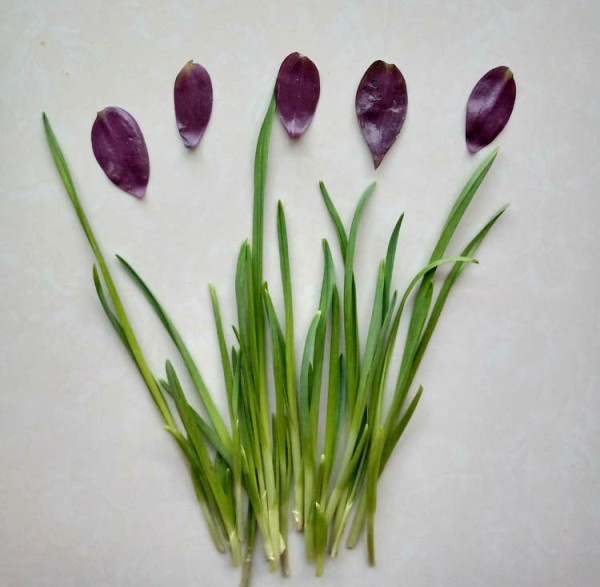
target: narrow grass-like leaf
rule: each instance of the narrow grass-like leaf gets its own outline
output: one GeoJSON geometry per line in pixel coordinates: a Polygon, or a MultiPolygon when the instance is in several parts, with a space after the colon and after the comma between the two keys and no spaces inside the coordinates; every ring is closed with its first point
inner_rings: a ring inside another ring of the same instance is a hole
{"type": "Polygon", "coordinates": [[[356,297],[353,268],[356,243],[360,222],[365,205],[373,193],[376,184],[372,183],[365,191],[359,201],[351,224],[345,261],[344,280],[344,329],[347,369],[348,401],[349,407],[352,412],[356,395],[359,375],[360,353],[357,331],[356,297]]]}
{"type": "Polygon", "coordinates": [[[337,234],[343,262],[345,263],[347,247],[348,245],[348,238],[344,227],[337,210],[327,191],[323,181],[319,181],[319,185],[322,196],[328,212],[332,221],[337,234]]]}
{"type": "Polygon", "coordinates": [[[366,375],[362,373],[363,370],[366,374],[369,371],[374,357],[376,344],[378,339],[384,317],[385,297],[386,269],[385,261],[381,260],[379,267],[373,305],[371,316],[363,358],[361,365],[361,379],[365,379],[366,375]]]}
{"type": "MultiPolygon", "coordinates": [[[[387,440],[387,441],[381,448],[382,452],[379,461],[378,477],[380,477],[395,446],[399,440],[411,419],[417,406],[424,388],[420,387],[407,409],[387,440]]],[[[347,543],[347,548],[354,548],[359,540],[362,529],[364,527],[367,515],[367,502],[366,495],[362,494],[359,501],[349,533],[347,543]]]]}
{"type": "Polygon", "coordinates": [[[279,529],[279,496],[275,481],[275,474],[272,448],[267,390],[265,337],[263,295],[263,248],[264,226],[264,206],[269,146],[275,108],[275,95],[273,94],[270,105],[265,116],[258,138],[255,157],[252,238],[252,245],[250,259],[251,273],[248,277],[248,290],[249,296],[247,309],[249,324],[252,377],[257,401],[256,424],[262,459],[266,496],[266,509],[269,526],[269,546],[271,567],[273,571],[278,567],[282,546],[279,529]]]}
{"type": "Polygon", "coordinates": [[[432,262],[443,256],[448,245],[465,212],[477,191],[493,164],[500,148],[496,148],[485,158],[467,182],[458,197],[453,207],[450,212],[430,259],[432,262]]]}
{"type": "Polygon", "coordinates": [[[202,473],[211,492],[227,532],[234,565],[239,565],[241,561],[240,538],[237,534],[237,528],[235,522],[235,514],[233,506],[220,482],[219,477],[211,461],[202,436],[184,394],[173,366],[168,360],[166,364],[167,381],[172,392],[181,419],[200,462],[202,473]]]}
{"type": "Polygon", "coordinates": [[[296,530],[301,530],[303,526],[302,512],[303,508],[303,480],[300,427],[298,409],[297,385],[296,380],[294,331],[293,302],[292,287],[286,221],[283,206],[279,201],[277,217],[277,230],[280,265],[285,313],[285,351],[286,391],[288,410],[291,458],[294,478],[294,507],[293,514],[296,530]]]}
{"type": "Polygon", "coordinates": [[[387,371],[388,351],[391,353],[391,349],[395,342],[396,330],[390,328],[396,306],[398,294],[394,292],[389,304],[379,335],[376,346],[372,366],[369,370],[368,376],[366,380],[366,387],[369,391],[369,395],[364,399],[367,407],[367,421],[373,429],[377,428],[380,424],[380,416],[387,371]]]}
{"type": "MultiPolygon", "coordinates": [[[[333,290],[335,286],[335,274],[332,256],[327,241],[323,240],[324,265],[319,307],[320,320],[317,325],[311,351],[308,382],[309,436],[307,434],[303,447],[304,455],[304,510],[307,517],[305,525],[305,541],[308,557],[310,561],[319,552],[314,550],[315,544],[319,542],[316,532],[316,503],[320,498],[320,490],[312,486],[317,467],[316,462],[317,440],[319,424],[319,415],[322,380],[322,373],[324,361],[326,328],[331,307],[333,290]]],[[[321,475],[325,472],[321,469],[321,475]]]]}
{"type": "Polygon", "coordinates": [[[392,232],[388,245],[385,262],[384,302],[383,309],[383,314],[386,314],[389,303],[391,290],[391,285],[394,267],[398,239],[404,216],[404,214],[401,214],[392,232]]]}
{"type": "Polygon", "coordinates": [[[271,335],[273,362],[273,374],[275,387],[276,409],[272,427],[273,435],[273,451],[276,464],[275,473],[278,477],[275,481],[276,487],[281,488],[283,478],[287,477],[287,448],[286,395],[285,350],[285,342],[266,283],[264,289],[264,296],[269,328],[271,335]]]}
{"type": "Polygon", "coordinates": [[[417,392],[403,415],[394,427],[386,440],[386,444],[383,450],[381,461],[380,472],[382,472],[395,446],[406,428],[412,417],[421,397],[423,390],[422,385],[417,392]]]}
{"type": "MultiPolygon", "coordinates": [[[[382,332],[382,318],[385,272],[385,262],[381,261],[379,268],[370,325],[365,350],[361,367],[361,372],[355,404],[349,423],[347,450],[353,447],[361,432],[362,427],[366,424],[364,417],[364,410],[372,390],[376,369],[371,368],[376,357],[376,351],[381,348],[386,334],[382,332]]],[[[388,327],[391,319],[391,312],[389,312],[388,321],[388,327]]]]}
{"type": "Polygon", "coordinates": [[[268,160],[269,146],[273,121],[275,110],[275,97],[273,94],[268,110],[261,127],[256,147],[254,171],[254,194],[252,244],[252,251],[254,267],[254,282],[262,288],[263,278],[262,270],[263,258],[264,211],[264,206],[268,160]]]}
{"type": "Polygon", "coordinates": [[[352,482],[347,487],[338,506],[339,514],[336,518],[335,523],[332,529],[331,546],[331,557],[337,556],[338,551],[347,521],[359,491],[363,484],[368,451],[361,448],[361,452],[357,457],[357,464],[352,478],[352,482]]]}
{"type": "Polygon", "coordinates": [[[246,548],[243,566],[240,587],[249,587],[252,567],[256,530],[256,518],[251,507],[248,514],[246,541],[246,548]]]}
{"type": "Polygon", "coordinates": [[[117,317],[112,310],[104,292],[97,269],[96,264],[93,267],[93,277],[94,283],[99,300],[108,319],[127,350],[131,355],[131,350],[128,343],[122,326],[117,317]]]}
{"type": "MultiPolygon", "coordinates": [[[[424,330],[414,357],[408,382],[409,386],[412,382],[442,311],[448,296],[458,278],[466,266],[464,263],[457,263],[452,269],[445,280],[435,302],[426,326],[424,330]]],[[[506,210],[508,206],[504,206],[497,212],[492,217],[462,251],[461,256],[468,257],[474,255],[482,242],[495,223],[506,210]]]]}
{"type": "Polygon", "coordinates": [[[224,333],[221,314],[217,294],[214,285],[210,284],[209,288],[219,346],[223,372],[227,394],[230,414],[233,416],[232,404],[233,384],[233,373],[229,357],[228,349],[224,333]]]}
{"type": "MultiPolygon", "coordinates": [[[[388,434],[400,411],[409,389],[414,372],[411,376],[413,362],[424,326],[428,316],[433,294],[433,278],[436,267],[434,264],[427,270],[419,273],[424,277],[416,297],[415,304],[409,327],[394,397],[386,422],[386,430],[388,434]]],[[[481,164],[470,178],[458,197],[448,217],[431,257],[431,262],[434,263],[441,258],[467,208],[494,161],[498,150],[494,150],[481,164]]],[[[411,284],[410,289],[416,284],[417,277],[411,284]]],[[[404,305],[404,301],[400,305],[400,311],[404,305]]]]}
{"type": "MultiPolygon", "coordinates": [[[[420,333],[427,316],[432,294],[432,282],[428,280],[425,284],[428,293],[423,294],[423,287],[419,290],[408,331],[407,340],[393,399],[386,419],[385,430],[389,433],[400,412],[407,391],[406,382],[408,378],[408,366],[414,355],[418,333],[420,333]]],[[[408,286],[398,308],[397,317],[399,321],[409,295],[422,277],[443,264],[456,263],[479,263],[475,259],[468,257],[449,257],[432,261],[418,272],[408,286]]]]}
{"type": "Polygon", "coordinates": [[[275,450],[278,456],[279,468],[279,476],[277,485],[279,492],[280,507],[279,512],[279,524],[280,532],[283,542],[281,548],[280,564],[282,575],[286,577],[290,575],[288,537],[289,519],[289,503],[292,484],[292,464],[291,459],[289,431],[287,424],[286,414],[284,413],[278,417],[274,426],[274,430],[277,436],[277,443],[275,450]]]}
{"type": "MultiPolygon", "coordinates": [[[[233,461],[231,453],[228,447],[225,446],[216,432],[202,417],[192,406],[189,406],[189,411],[199,430],[205,439],[227,463],[231,468],[233,465],[233,461]]],[[[161,387],[175,400],[174,392],[171,386],[167,381],[161,380],[160,383],[161,387]]]]}
{"type": "Polygon", "coordinates": [[[427,319],[431,305],[434,287],[432,278],[428,278],[423,281],[416,297],[412,313],[409,324],[400,367],[391,407],[388,413],[387,431],[398,416],[401,410],[409,390],[408,380],[410,369],[420,338],[422,332],[427,319]]]}
{"type": "Polygon", "coordinates": [[[232,458],[236,512],[236,521],[239,536],[243,536],[244,532],[243,495],[243,451],[240,427],[239,402],[240,388],[241,382],[240,365],[238,361],[234,359],[233,364],[233,378],[232,387],[231,410],[230,416],[232,428],[232,458]]]}
{"type": "Polygon", "coordinates": [[[370,430],[367,423],[360,430],[360,435],[353,450],[350,454],[349,460],[341,467],[336,484],[327,503],[326,515],[328,523],[331,523],[336,510],[339,507],[340,501],[347,487],[356,476],[359,470],[364,448],[370,436],[370,430]]]}
{"type": "Polygon", "coordinates": [[[326,466],[325,459],[325,455],[321,455],[318,466],[315,487],[315,496],[313,520],[313,533],[314,549],[316,565],[316,576],[321,576],[323,572],[327,541],[327,523],[324,509],[320,500],[324,489],[324,478],[326,466]]]}
{"type": "Polygon", "coordinates": [[[335,286],[335,271],[332,256],[327,241],[323,239],[324,266],[322,286],[319,307],[321,318],[316,334],[314,352],[312,364],[313,368],[310,393],[311,426],[313,431],[316,433],[318,426],[318,412],[320,405],[320,397],[322,381],[322,375],[325,347],[326,324],[329,318],[329,314],[331,306],[333,289],[335,286]]]}
{"type": "MultiPolygon", "coordinates": [[[[315,457],[316,444],[315,433],[311,425],[310,398],[310,380],[311,362],[314,356],[314,350],[317,331],[322,315],[318,311],[312,321],[308,331],[303,353],[300,373],[299,390],[299,411],[301,428],[304,483],[304,494],[303,515],[306,533],[308,522],[308,515],[313,501],[315,457]]],[[[308,537],[305,541],[308,549],[312,550],[312,543],[308,537]]]]}
{"type": "Polygon", "coordinates": [[[91,248],[105,283],[117,317],[121,325],[132,356],[166,426],[176,428],[175,421],[158,385],[148,365],[134,333],[122,302],[96,238],[82,206],[76,191],[64,156],[47,117],[45,112],[42,116],[47,142],[57,170],[86,237],[91,248]]]}
{"type": "MultiPolygon", "coordinates": [[[[254,360],[250,342],[252,335],[249,322],[249,313],[250,299],[249,295],[250,286],[248,281],[251,277],[250,260],[250,246],[246,240],[241,246],[236,268],[235,285],[237,311],[238,315],[238,327],[233,327],[235,333],[239,343],[243,359],[242,362],[250,364],[254,360]]],[[[249,370],[245,375],[250,378],[250,382],[254,388],[253,372],[249,370]]]]}
{"type": "Polygon", "coordinates": [[[216,520],[214,511],[209,506],[204,489],[197,477],[198,473],[192,470],[190,472],[196,496],[202,510],[212,539],[218,551],[224,553],[226,549],[224,541],[216,520]]]}
{"type": "Polygon", "coordinates": [[[374,433],[367,461],[366,484],[367,518],[368,542],[368,552],[369,564],[375,566],[374,524],[374,518],[376,509],[377,493],[377,483],[379,476],[379,470],[385,437],[384,430],[380,428],[374,433]]]}
{"type": "Polygon", "coordinates": [[[349,550],[355,548],[359,540],[366,521],[367,509],[367,501],[363,492],[360,497],[354,513],[354,517],[348,535],[346,546],[349,550]]]}
{"type": "Polygon", "coordinates": [[[116,255],[129,276],[144,295],[157,315],[179,352],[189,373],[200,398],[206,410],[211,423],[225,446],[229,446],[231,442],[230,436],[199,371],[188,349],[179,332],[154,294],[139,275],[125,259],[118,255],[116,255]]]}
{"type": "Polygon", "coordinates": [[[320,498],[321,503],[324,504],[326,494],[334,464],[340,425],[342,420],[341,411],[343,392],[340,388],[341,375],[340,370],[339,345],[340,329],[340,310],[339,295],[334,284],[332,293],[331,320],[328,389],[324,449],[325,464],[323,485],[324,490],[320,498]]]}

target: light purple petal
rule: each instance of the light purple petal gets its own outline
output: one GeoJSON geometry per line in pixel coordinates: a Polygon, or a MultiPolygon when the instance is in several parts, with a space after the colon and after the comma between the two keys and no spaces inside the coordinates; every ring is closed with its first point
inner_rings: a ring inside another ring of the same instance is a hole
{"type": "Polygon", "coordinates": [[[189,61],[181,70],[176,78],[174,86],[174,102],[177,126],[185,146],[192,149],[198,145],[207,127],[211,115],[213,103],[213,90],[210,76],[205,68],[199,64],[189,61]]]}
{"type": "Polygon", "coordinates": [[[400,70],[394,65],[378,60],[369,67],[360,82],[357,90],[355,104],[357,116],[363,135],[371,152],[375,169],[379,166],[385,155],[397,139],[406,117],[408,102],[406,82],[400,70]]]}
{"type": "Polygon", "coordinates": [[[312,121],[315,113],[320,94],[320,79],[317,67],[309,58],[296,52],[289,55],[283,62],[280,68],[275,89],[278,115],[290,138],[297,139],[304,133],[312,121]]]}
{"type": "Polygon", "coordinates": [[[149,159],[145,141],[139,126],[133,117],[123,109],[116,107],[108,107],[98,113],[91,132],[91,139],[93,151],[97,161],[109,179],[118,187],[124,191],[138,198],[144,197],[148,183],[149,175],[149,159]]]}
{"type": "Polygon", "coordinates": [[[492,142],[504,128],[510,118],[516,98],[516,84],[511,70],[505,66],[499,66],[487,72],[478,82],[472,91],[467,102],[466,123],[466,140],[468,149],[471,153],[475,153],[492,142]]]}

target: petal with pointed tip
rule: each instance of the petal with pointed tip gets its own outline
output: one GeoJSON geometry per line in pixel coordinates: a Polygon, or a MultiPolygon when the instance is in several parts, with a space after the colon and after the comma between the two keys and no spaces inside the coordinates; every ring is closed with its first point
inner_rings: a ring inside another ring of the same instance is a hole
{"type": "Polygon", "coordinates": [[[203,66],[190,60],[181,70],[176,78],[174,86],[174,102],[177,126],[181,137],[186,147],[193,148],[198,145],[206,129],[211,115],[213,103],[213,90],[210,76],[203,66]]]}
{"type": "Polygon", "coordinates": [[[315,113],[320,94],[320,79],[318,70],[315,64],[307,57],[296,52],[287,56],[280,67],[275,88],[277,111],[280,119],[290,138],[297,139],[305,132],[312,121],[315,113]]]}
{"type": "Polygon", "coordinates": [[[390,147],[394,144],[406,118],[408,102],[406,82],[400,70],[394,65],[378,60],[369,67],[360,82],[357,90],[355,102],[357,117],[364,137],[371,152],[375,168],[377,169],[390,147]]]}
{"type": "Polygon", "coordinates": [[[475,153],[492,142],[505,127],[512,113],[516,97],[516,84],[511,70],[505,66],[499,66],[487,72],[477,83],[471,93],[467,102],[466,121],[466,140],[468,149],[471,153],[475,153]]]}
{"type": "Polygon", "coordinates": [[[127,111],[117,107],[107,107],[98,113],[91,132],[91,139],[94,155],[100,166],[110,180],[122,190],[138,198],[144,197],[148,183],[149,175],[149,160],[148,153],[144,138],[140,128],[136,121],[127,111]]]}

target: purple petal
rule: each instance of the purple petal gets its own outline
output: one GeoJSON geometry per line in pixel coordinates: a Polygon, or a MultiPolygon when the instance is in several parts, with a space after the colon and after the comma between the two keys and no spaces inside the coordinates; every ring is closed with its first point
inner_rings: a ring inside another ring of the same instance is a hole
{"type": "Polygon", "coordinates": [[[487,72],[478,82],[470,94],[467,105],[466,120],[466,140],[468,149],[471,153],[475,153],[492,142],[505,127],[511,115],[514,106],[516,95],[516,84],[511,70],[505,66],[499,66],[487,72]]]}
{"type": "Polygon", "coordinates": [[[373,157],[374,167],[378,168],[386,153],[394,143],[402,127],[406,117],[408,102],[406,82],[400,70],[393,64],[388,64],[378,59],[369,67],[360,82],[357,90],[355,104],[357,116],[365,139],[373,157]]]}
{"type": "Polygon", "coordinates": [[[174,101],[177,127],[186,147],[193,148],[198,145],[207,127],[211,115],[213,102],[213,90],[210,76],[204,67],[190,60],[181,70],[176,78],[174,86],[174,101]]]}
{"type": "Polygon", "coordinates": [[[320,79],[318,70],[315,64],[307,57],[296,52],[287,56],[281,66],[277,78],[275,90],[278,115],[290,138],[297,139],[304,133],[312,121],[315,113],[320,94],[320,79]]]}
{"type": "Polygon", "coordinates": [[[94,154],[100,166],[111,181],[124,191],[136,197],[141,198],[145,195],[149,177],[149,161],[147,148],[140,127],[132,116],[123,109],[116,107],[108,107],[98,113],[91,132],[91,141],[94,154]]]}

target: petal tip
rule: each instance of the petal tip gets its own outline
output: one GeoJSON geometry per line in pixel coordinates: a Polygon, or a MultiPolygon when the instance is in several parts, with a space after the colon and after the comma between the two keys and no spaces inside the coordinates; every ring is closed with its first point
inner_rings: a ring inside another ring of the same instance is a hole
{"type": "Polygon", "coordinates": [[[483,146],[479,144],[474,143],[467,141],[467,148],[470,154],[474,154],[481,150],[483,146]]]}
{"type": "Polygon", "coordinates": [[[124,190],[127,193],[132,196],[133,196],[138,199],[142,199],[145,197],[147,189],[147,184],[145,185],[133,186],[129,188],[124,190]]]}

